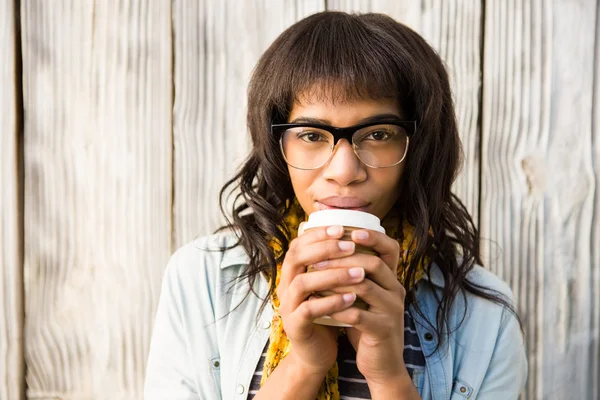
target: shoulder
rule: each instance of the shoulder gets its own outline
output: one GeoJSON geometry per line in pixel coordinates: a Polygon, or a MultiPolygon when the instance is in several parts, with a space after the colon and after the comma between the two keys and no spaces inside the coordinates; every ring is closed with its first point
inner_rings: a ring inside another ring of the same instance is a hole
{"type": "Polygon", "coordinates": [[[249,258],[241,245],[237,245],[238,240],[235,234],[230,232],[224,232],[198,238],[180,247],[171,257],[164,273],[161,292],[176,305],[182,318],[187,321],[198,319],[200,315],[212,321],[211,317],[224,316],[236,305],[241,303],[248,293],[254,290],[257,296],[263,298],[265,291],[268,291],[268,284],[259,279],[255,281],[252,288],[244,275],[247,270],[249,258]]]}
{"type": "MultiPolygon", "coordinates": [[[[446,317],[451,327],[458,327],[458,332],[464,332],[468,337],[470,330],[475,333],[485,328],[490,334],[493,330],[498,334],[511,319],[517,320],[516,315],[511,309],[515,304],[513,294],[508,284],[492,272],[476,264],[466,276],[467,281],[481,291],[500,301],[493,301],[465,290],[457,292],[451,304],[450,309],[446,310],[446,317]]],[[[440,297],[446,283],[442,272],[436,264],[432,264],[430,272],[417,286],[417,302],[431,323],[435,323],[438,310],[440,306],[440,297]]]]}
{"type": "Polygon", "coordinates": [[[476,264],[473,269],[468,273],[467,278],[469,282],[478,286],[485,290],[492,290],[505,297],[509,302],[513,302],[513,295],[512,291],[507,283],[492,272],[476,264]]]}
{"type": "Polygon", "coordinates": [[[245,271],[249,262],[249,258],[242,246],[237,244],[238,238],[232,231],[220,233],[199,237],[177,249],[171,256],[164,273],[163,284],[169,286],[183,298],[195,297],[199,295],[198,291],[205,291],[207,295],[218,292],[226,284],[233,281],[245,271]]]}
{"type": "MultiPolygon", "coordinates": [[[[494,292],[508,302],[512,304],[513,300],[513,294],[508,284],[492,272],[479,265],[475,265],[468,273],[466,277],[467,281],[485,291],[494,292]]],[[[438,289],[443,289],[446,284],[443,274],[440,268],[437,264],[433,263],[429,274],[424,277],[424,281],[429,284],[438,289]]]]}
{"type": "MultiPolygon", "coordinates": [[[[507,305],[514,307],[514,301],[512,291],[506,283],[492,272],[480,266],[475,266],[467,275],[467,281],[496,298],[503,300],[506,304],[495,302],[466,291],[457,293],[451,306],[444,316],[447,323],[443,340],[444,345],[436,352],[436,340],[429,340],[421,334],[423,351],[429,352],[437,362],[430,363],[430,369],[438,365],[442,368],[435,374],[453,377],[446,383],[450,385],[460,383],[470,395],[496,399],[517,398],[524,385],[527,374],[527,364],[524,339],[517,316],[507,305]]],[[[428,277],[417,284],[417,303],[424,315],[415,314],[418,330],[424,332],[430,327],[437,328],[437,314],[440,307],[440,296],[445,284],[441,270],[434,264],[428,277]]],[[[451,391],[453,386],[447,386],[446,391],[451,391]]]]}
{"type": "Polygon", "coordinates": [[[198,272],[198,270],[213,269],[216,271],[235,266],[243,267],[248,264],[249,258],[242,246],[238,244],[238,238],[234,232],[226,231],[210,235],[199,237],[177,249],[172,255],[167,268],[181,274],[186,274],[198,272]]]}

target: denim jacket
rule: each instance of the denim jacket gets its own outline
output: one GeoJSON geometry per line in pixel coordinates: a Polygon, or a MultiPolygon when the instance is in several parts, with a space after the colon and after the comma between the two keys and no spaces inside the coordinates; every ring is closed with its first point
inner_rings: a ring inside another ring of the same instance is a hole
{"type": "MultiPolygon", "coordinates": [[[[225,251],[219,249],[235,242],[233,233],[222,233],[197,239],[181,248],[171,257],[165,272],[148,358],[144,393],[147,400],[247,399],[250,382],[270,332],[272,309],[267,305],[259,315],[260,306],[268,291],[268,283],[262,278],[256,280],[253,294],[248,294],[248,281],[232,282],[243,273],[250,259],[241,246],[225,251]]],[[[460,328],[452,332],[444,344],[435,352],[436,340],[427,323],[417,313],[413,313],[426,361],[426,371],[413,375],[413,381],[423,399],[430,400],[462,399],[505,400],[517,399],[525,384],[527,373],[527,364],[523,336],[516,318],[505,308],[473,295],[457,296],[449,315],[449,327],[455,326],[462,320],[460,328]],[[468,307],[464,316],[465,303],[468,307]]],[[[430,279],[424,278],[416,286],[416,300],[429,321],[436,322],[437,301],[434,293],[444,286],[444,280],[438,267],[434,263],[430,279]]],[[[512,295],[507,285],[490,272],[476,266],[467,276],[472,282],[500,292],[512,302],[512,295]]]]}

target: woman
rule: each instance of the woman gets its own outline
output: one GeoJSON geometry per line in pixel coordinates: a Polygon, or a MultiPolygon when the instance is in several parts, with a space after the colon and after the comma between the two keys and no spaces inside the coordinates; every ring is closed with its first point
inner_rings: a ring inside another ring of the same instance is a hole
{"type": "Polygon", "coordinates": [[[165,273],[148,362],[145,392],[147,399],[451,399],[516,399],[525,384],[527,369],[522,333],[507,285],[480,266],[479,235],[467,211],[450,189],[461,163],[461,150],[447,73],[439,57],[418,34],[387,16],[376,14],[353,15],[327,11],[307,17],[282,33],[259,60],[250,83],[248,95],[248,121],[253,150],[238,174],[222,188],[221,197],[239,189],[230,224],[214,235],[196,240],[174,253],[165,273]],[[356,229],[351,241],[343,240],[341,226],[317,228],[297,236],[299,225],[314,211],[333,208],[358,209],[380,217],[387,233],[356,229]],[[312,323],[316,318],[328,315],[353,327],[338,328],[312,323]],[[379,256],[356,253],[356,245],[372,247],[379,256]],[[357,296],[370,305],[366,311],[351,306],[357,296]],[[331,296],[317,297],[314,292],[333,291],[331,296]],[[308,265],[315,265],[316,272],[305,273],[308,265]]]}

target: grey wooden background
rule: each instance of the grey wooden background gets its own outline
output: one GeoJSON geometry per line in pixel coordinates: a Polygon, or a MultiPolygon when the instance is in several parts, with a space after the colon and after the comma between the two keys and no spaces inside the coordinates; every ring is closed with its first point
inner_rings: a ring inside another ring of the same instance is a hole
{"type": "Polygon", "coordinates": [[[354,0],[222,0],[4,0],[0,2],[0,214],[0,399],[141,399],[146,356],[162,273],[171,252],[197,235],[209,233],[222,222],[217,211],[217,191],[246,154],[245,89],[251,69],[264,49],[281,31],[304,16],[326,9],[385,12],[411,26],[425,37],[446,61],[451,76],[467,162],[455,188],[481,226],[487,266],[511,284],[526,329],[530,375],[523,399],[600,399],[600,7],[595,0],[354,0]]]}

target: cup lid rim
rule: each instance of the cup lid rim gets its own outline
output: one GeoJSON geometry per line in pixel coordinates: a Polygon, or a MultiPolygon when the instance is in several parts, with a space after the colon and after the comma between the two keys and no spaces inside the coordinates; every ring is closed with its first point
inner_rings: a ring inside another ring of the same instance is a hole
{"type": "Polygon", "coordinates": [[[380,219],[376,216],[366,212],[354,210],[343,210],[322,210],[316,211],[310,214],[307,222],[304,223],[303,230],[324,226],[340,225],[357,228],[373,230],[385,233],[385,229],[381,225],[380,219]]]}

